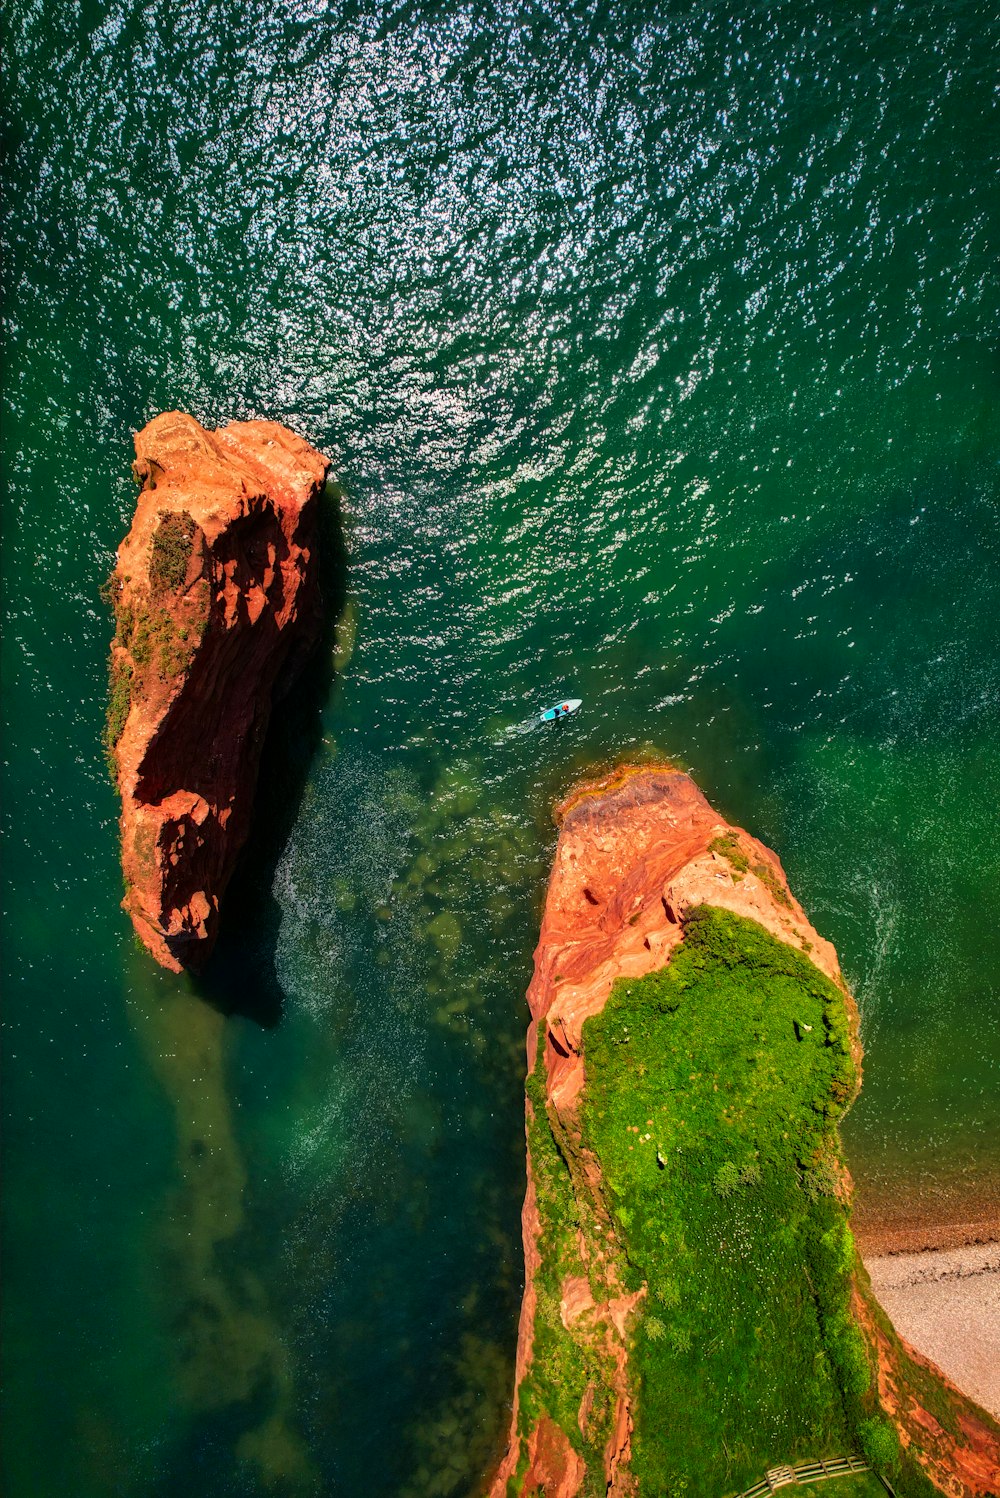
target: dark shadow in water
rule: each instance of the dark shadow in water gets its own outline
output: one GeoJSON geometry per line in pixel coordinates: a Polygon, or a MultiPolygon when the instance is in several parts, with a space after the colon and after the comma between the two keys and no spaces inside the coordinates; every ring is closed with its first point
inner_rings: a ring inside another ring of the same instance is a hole
{"type": "Polygon", "coordinates": [[[321,495],[319,560],[324,609],[322,635],[306,666],[286,695],[275,703],[262,754],[250,835],[221,903],[219,935],[212,956],[194,980],[195,992],[226,1015],[240,1014],[269,1029],[281,1022],[285,998],[276,975],[276,955],[281,909],[272,892],[274,875],[299,811],[309,770],[323,733],[322,712],[333,685],[334,633],[346,601],[347,555],[340,509],[341,492],[329,482],[321,495]]]}

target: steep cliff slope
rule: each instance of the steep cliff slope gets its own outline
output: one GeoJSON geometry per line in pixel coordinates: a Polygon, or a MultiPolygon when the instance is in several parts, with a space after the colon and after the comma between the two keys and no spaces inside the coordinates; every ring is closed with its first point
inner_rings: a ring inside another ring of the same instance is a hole
{"type": "Polygon", "coordinates": [[[316,640],[322,616],[316,552],[319,497],[328,463],[302,439],[279,425],[254,420],[207,432],[192,416],[166,412],[137,433],[134,472],[142,487],[130,532],[121,545],[109,587],[116,618],[106,742],[112,772],[122,797],[121,846],[126,892],[123,903],[142,942],[162,965],[175,971],[203,962],[215,939],[220,899],[248,833],[260,755],[274,700],[288,686],[316,640]]]}
{"type": "Polygon", "coordinates": [[[527,1116],[529,1179],[523,1217],[526,1270],[511,1437],[492,1494],[643,1494],[650,1498],[720,1498],[757,1482],[770,1467],[859,1451],[894,1481],[898,1495],[943,1491],[968,1497],[994,1492],[998,1449],[996,1425],[901,1344],[871,1298],[848,1226],[851,1183],[840,1154],[837,1121],[861,1083],[856,1014],[832,949],[810,926],[771,851],[718,817],[688,777],[664,767],[622,770],[565,803],[531,987],[527,1116]]]}

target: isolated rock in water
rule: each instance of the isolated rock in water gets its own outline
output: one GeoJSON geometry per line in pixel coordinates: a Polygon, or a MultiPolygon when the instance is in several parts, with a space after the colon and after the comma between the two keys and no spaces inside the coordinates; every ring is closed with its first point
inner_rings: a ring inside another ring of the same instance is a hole
{"type": "Polygon", "coordinates": [[[625,767],[575,793],[557,812],[560,829],[531,983],[527,1097],[528,1184],[523,1213],[525,1276],[509,1446],[491,1491],[494,1498],[528,1495],[720,1495],[750,1488],[772,1468],[862,1455],[904,1495],[936,1489],[961,1498],[997,1492],[997,1424],[902,1342],[875,1301],[848,1227],[852,1188],[836,1126],[861,1085],[857,1014],[831,945],[818,935],[791,894],[778,858],[754,838],[720,819],[690,778],[668,767],[625,767]]]}
{"type": "Polygon", "coordinates": [[[109,586],[116,619],[106,739],[109,763],[122,798],[121,845],[126,894],[123,903],[140,938],[161,965],[175,971],[204,962],[215,939],[221,897],[248,833],[262,747],[274,702],[289,687],[316,641],[322,617],[316,550],[319,500],[329,464],[310,444],[278,424],[252,420],[208,432],[191,416],[174,412],[155,417],[135,439],[135,476],[142,485],[131,530],[121,545],[109,586]]]}

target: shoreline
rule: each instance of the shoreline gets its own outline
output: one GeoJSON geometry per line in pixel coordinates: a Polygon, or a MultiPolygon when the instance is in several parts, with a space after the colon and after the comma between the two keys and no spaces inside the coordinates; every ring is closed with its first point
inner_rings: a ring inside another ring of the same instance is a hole
{"type": "Polygon", "coordinates": [[[1000,1420],[1000,1194],[989,1174],[972,1191],[948,1190],[935,1197],[915,1199],[902,1192],[891,1209],[861,1202],[856,1206],[852,1224],[858,1250],[869,1275],[874,1295],[907,1343],[941,1370],[961,1390],[1000,1420]]]}
{"type": "Polygon", "coordinates": [[[912,1219],[867,1223],[863,1221],[852,1222],[852,1228],[859,1252],[864,1260],[919,1255],[978,1248],[1000,1243],[1000,1214],[994,1212],[992,1216],[962,1221],[923,1222],[912,1219]]]}
{"type": "Polygon", "coordinates": [[[1000,1419],[1000,1250],[1000,1238],[969,1241],[955,1247],[862,1254],[875,1296],[906,1343],[939,1367],[956,1386],[996,1418],[1000,1419]]]}
{"type": "Polygon", "coordinates": [[[858,1189],[856,1180],[851,1227],[863,1258],[940,1251],[1000,1242],[1000,1183],[989,1170],[973,1183],[951,1180],[940,1184],[935,1192],[924,1187],[919,1193],[905,1181],[896,1181],[894,1197],[889,1201],[873,1182],[858,1189]]]}

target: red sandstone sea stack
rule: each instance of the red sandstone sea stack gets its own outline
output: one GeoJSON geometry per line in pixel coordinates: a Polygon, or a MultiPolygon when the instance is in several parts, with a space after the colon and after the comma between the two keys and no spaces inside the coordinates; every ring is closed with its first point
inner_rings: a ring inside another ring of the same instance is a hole
{"type": "Polygon", "coordinates": [[[135,438],[135,476],[142,486],[130,532],[121,545],[109,586],[117,625],[111,656],[111,692],[107,736],[109,762],[122,798],[121,845],[126,892],[123,903],[141,940],[161,965],[176,972],[203,963],[216,937],[220,900],[248,834],[263,742],[274,702],[290,685],[317,640],[322,618],[316,550],[319,496],[327,475],[328,461],[301,438],[280,425],[264,421],[241,422],[208,432],[190,415],[174,412],[155,417],[135,438]]]}

